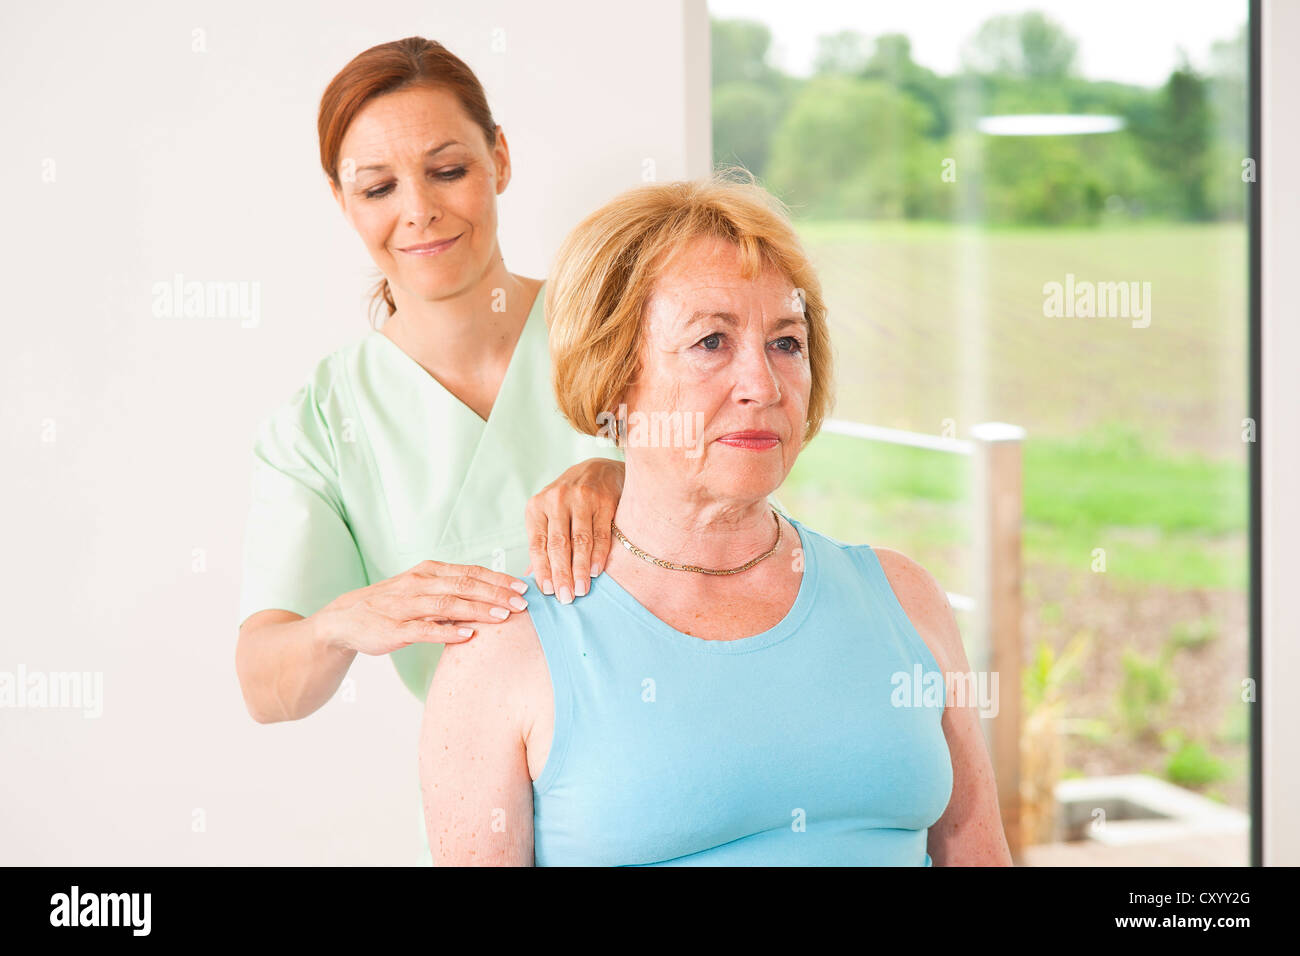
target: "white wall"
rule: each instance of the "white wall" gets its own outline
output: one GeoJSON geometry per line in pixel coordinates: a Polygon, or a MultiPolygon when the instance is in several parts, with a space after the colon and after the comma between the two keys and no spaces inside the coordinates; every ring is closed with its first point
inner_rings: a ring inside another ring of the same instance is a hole
{"type": "Polygon", "coordinates": [[[1300,575],[1300,502],[1295,493],[1300,467],[1296,422],[1300,411],[1300,380],[1295,373],[1300,347],[1295,290],[1295,267],[1300,258],[1300,190],[1291,171],[1300,148],[1300,130],[1295,105],[1300,93],[1300,63],[1293,52],[1300,33],[1300,6],[1286,0],[1267,0],[1262,4],[1261,99],[1262,154],[1259,163],[1262,205],[1261,230],[1261,419],[1259,431],[1262,491],[1262,660],[1261,693],[1263,732],[1263,864],[1267,866],[1300,866],[1300,823],[1294,810],[1300,803],[1300,750],[1295,731],[1300,724],[1300,702],[1290,682],[1300,668],[1300,615],[1295,598],[1295,582],[1300,575]]]}
{"type": "Polygon", "coordinates": [[[372,44],[416,34],[439,39],[476,69],[511,143],[515,177],[500,202],[502,252],[511,271],[540,277],[563,234],[598,203],[641,180],[647,159],[661,181],[709,171],[707,17],[702,0],[650,4],[593,0],[444,3],[252,3],[6,4],[0,16],[0,180],[6,185],[0,257],[8,303],[1,360],[4,521],[0,670],[102,672],[104,713],[97,720],[64,709],[0,709],[0,864],[410,864],[420,829],[415,747],[421,710],[385,659],[357,659],[354,703],[337,699],[303,722],[262,726],[246,716],[234,669],[240,554],[253,426],[300,384],[319,357],[367,332],[362,295],[374,268],[330,198],[318,161],[315,120],[320,93],[344,62],[372,44]],[[154,318],[151,287],[174,277],[259,283],[261,320],[154,318]],[[202,811],[207,829],[194,832],[195,811],[202,811]],[[207,49],[192,49],[199,29],[207,49]]]}

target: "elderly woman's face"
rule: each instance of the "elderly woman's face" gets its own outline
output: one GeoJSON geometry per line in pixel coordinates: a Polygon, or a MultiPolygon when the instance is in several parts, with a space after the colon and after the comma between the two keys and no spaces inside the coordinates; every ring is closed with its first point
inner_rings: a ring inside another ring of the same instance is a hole
{"type": "Polygon", "coordinates": [[[628,467],[651,472],[654,482],[691,486],[689,493],[703,499],[754,499],[768,495],[783,483],[801,448],[811,389],[807,327],[801,295],[786,277],[769,268],[752,281],[741,277],[738,249],[727,241],[709,238],[695,240],[680,253],[658,281],[646,306],[641,347],[641,370],[627,397],[630,428],[626,453],[628,467]],[[643,423],[675,418],[680,434],[694,437],[694,447],[665,447],[658,428],[650,427],[638,438],[635,413],[640,411],[643,423]]]}
{"type": "Polygon", "coordinates": [[[506,188],[510,173],[508,149],[501,131],[495,148],[489,149],[483,132],[465,113],[454,94],[442,89],[413,88],[379,96],[362,107],[346,131],[340,151],[340,186],[334,190],[337,201],[391,285],[425,302],[454,295],[479,279],[498,254],[496,196],[506,188]]]}

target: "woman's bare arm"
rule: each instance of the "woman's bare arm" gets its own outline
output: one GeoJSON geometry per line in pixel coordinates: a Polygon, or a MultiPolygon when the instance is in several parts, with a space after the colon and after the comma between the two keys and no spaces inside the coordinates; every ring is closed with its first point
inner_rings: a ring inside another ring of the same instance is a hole
{"type": "Polygon", "coordinates": [[[385,580],[342,594],[307,618],[282,609],[266,610],[249,616],[240,629],[236,653],[236,667],[248,711],[259,723],[303,718],[321,707],[335,693],[357,652],[379,656],[418,642],[451,644],[469,639],[482,622],[495,622],[527,607],[521,596],[527,585],[511,576],[474,565],[450,564],[429,560],[385,580]]]}
{"type": "MultiPolygon", "coordinates": [[[[952,761],[953,785],[950,801],[941,818],[928,830],[927,850],[935,866],[1009,866],[1013,864],[1001,819],[992,764],[979,723],[979,714],[973,702],[958,707],[948,700],[941,723],[952,761]]],[[[969,672],[969,664],[957,625],[944,591],[923,567],[900,553],[887,548],[873,548],[900,604],[946,674],[969,672]]],[[[945,677],[945,684],[950,690],[954,683],[945,677]]]]}
{"type": "Polygon", "coordinates": [[[545,661],[529,616],[521,613],[500,624],[486,626],[471,640],[445,648],[429,690],[420,739],[419,764],[427,834],[435,866],[479,865],[532,866],[534,862],[533,797],[528,748],[537,701],[538,666],[545,675],[545,661]]]}
{"type": "Polygon", "coordinates": [[[338,689],[357,651],[328,643],[319,634],[315,619],[284,610],[272,609],[253,614],[240,626],[236,650],[236,669],[247,709],[254,720],[263,723],[300,719],[314,712],[326,703],[338,689]]]}

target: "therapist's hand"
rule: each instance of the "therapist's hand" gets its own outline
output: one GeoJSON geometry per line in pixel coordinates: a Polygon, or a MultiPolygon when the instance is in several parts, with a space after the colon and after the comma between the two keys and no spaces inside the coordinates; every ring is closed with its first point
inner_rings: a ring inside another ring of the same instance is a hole
{"type": "Polygon", "coordinates": [[[589,592],[590,578],[600,574],[607,562],[611,543],[611,524],[623,489],[624,462],[597,456],[572,466],[530,500],[526,508],[526,520],[530,557],[529,573],[533,573],[543,594],[555,594],[564,605],[589,592]]]}
{"type": "Polygon", "coordinates": [[[476,621],[496,623],[527,607],[527,603],[521,596],[527,585],[512,576],[475,565],[460,565],[428,560],[398,575],[339,596],[315,614],[317,631],[330,645],[372,655],[383,655],[414,643],[460,643],[473,636],[476,621]]]}

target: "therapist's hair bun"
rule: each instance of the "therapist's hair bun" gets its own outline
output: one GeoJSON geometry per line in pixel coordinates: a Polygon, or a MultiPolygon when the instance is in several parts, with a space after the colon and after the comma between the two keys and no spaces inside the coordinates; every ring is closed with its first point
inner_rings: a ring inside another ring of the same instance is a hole
{"type": "MultiPolygon", "coordinates": [[[[322,95],[318,116],[318,135],[322,168],[336,188],[340,185],[338,169],[342,142],[353,119],[368,101],[381,95],[412,87],[426,86],[448,90],[455,95],[468,116],[483,132],[489,149],[496,147],[497,125],[489,108],[483,87],[474,73],[466,64],[437,41],[415,36],[376,45],[357,55],[333,78],[322,95]]],[[[382,279],[373,292],[372,311],[383,303],[390,317],[397,310],[386,278],[382,279]]]]}

